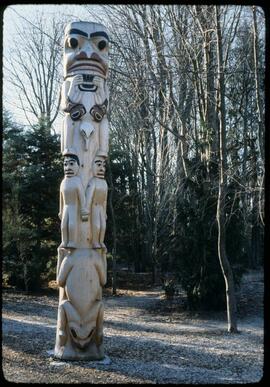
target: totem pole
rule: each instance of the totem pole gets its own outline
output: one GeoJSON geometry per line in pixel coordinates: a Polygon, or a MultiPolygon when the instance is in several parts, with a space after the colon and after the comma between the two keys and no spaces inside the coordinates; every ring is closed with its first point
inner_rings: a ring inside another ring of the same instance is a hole
{"type": "Polygon", "coordinates": [[[108,145],[109,129],[107,115],[109,95],[107,86],[108,66],[108,51],[109,39],[105,27],[99,23],[87,22],[72,22],[65,28],[64,59],[64,80],[61,91],[61,108],[65,114],[62,125],[61,138],[61,151],[64,163],[64,177],[60,186],[59,217],[61,221],[61,243],[58,248],[57,281],[59,288],[59,302],[56,339],[54,354],[56,358],[71,360],[98,360],[104,358],[103,335],[103,318],[102,287],[106,282],[107,267],[106,262],[106,248],[104,241],[106,227],[107,185],[105,178],[105,165],[108,154],[108,145]]]}

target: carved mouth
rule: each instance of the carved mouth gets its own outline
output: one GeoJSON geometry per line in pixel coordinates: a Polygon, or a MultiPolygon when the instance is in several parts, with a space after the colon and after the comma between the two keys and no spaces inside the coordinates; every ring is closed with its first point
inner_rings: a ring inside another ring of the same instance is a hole
{"type": "Polygon", "coordinates": [[[68,171],[64,171],[64,173],[67,177],[75,175],[74,171],[66,170],[68,171]]]}
{"type": "Polygon", "coordinates": [[[88,91],[95,92],[97,90],[97,86],[93,84],[89,83],[85,83],[81,84],[77,87],[79,87],[79,90],[84,91],[88,91]]]}
{"type": "Polygon", "coordinates": [[[78,337],[78,336],[75,329],[73,328],[70,329],[71,336],[75,345],[81,350],[86,350],[86,349],[89,345],[95,331],[95,328],[91,330],[87,337],[78,337]]]}

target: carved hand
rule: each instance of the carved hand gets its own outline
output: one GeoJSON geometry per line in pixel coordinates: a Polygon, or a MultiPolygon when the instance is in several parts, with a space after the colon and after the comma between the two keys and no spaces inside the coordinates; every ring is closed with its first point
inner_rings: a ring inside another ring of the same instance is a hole
{"type": "Polygon", "coordinates": [[[104,90],[104,79],[98,76],[95,76],[93,80],[93,84],[97,86],[98,88],[96,94],[96,103],[98,104],[102,104],[106,98],[104,90]]]}
{"type": "Polygon", "coordinates": [[[59,219],[61,220],[62,218],[62,213],[60,211],[58,214],[59,219]]]}
{"type": "Polygon", "coordinates": [[[68,93],[68,97],[70,101],[74,103],[78,103],[80,101],[81,93],[78,87],[78,85],[83,83],[83,76],[79,74],[74,76],[71,81],[70,86],[68,93]]]}
{"type": "Polygon", "coordinates": [[[104,83],[104,79],[98,76],[95,76],[92,82],[93,82],[93,84],[97,86],[99,88],[103,88],[104,83]]]}

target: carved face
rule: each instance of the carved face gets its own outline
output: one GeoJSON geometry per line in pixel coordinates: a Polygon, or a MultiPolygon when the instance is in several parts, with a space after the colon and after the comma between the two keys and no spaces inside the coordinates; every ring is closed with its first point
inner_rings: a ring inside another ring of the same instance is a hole
{"type": "Polygon", "coordinates": [[[94,176],[100,178],[104,179],[105,175],[106,166],[106,162],[105,158],[101,157],[95,157],[93,165],[93,172],[94,176]]]}
{"type": "Polygon", "coordinates": [[[69,329],[72,340],[76,346],[80,349],[86,349],[92,339],[93,339],[96,329],[94,322],[89,322],[80,326],[79,322],[71,321],[73,322],[69,322],[69,329]]]}
{"type": "Polygon", "coordinates": [[[92,75],[98,75],[106,79],[108,74],[108,60],[109,38],[106,29],[102,24],[91,22],[72,22],[66,26],[65,31],[64,56],[64,77],[71,76],[78,74],[83,74],[86,82],[91,82],[92,79],[92,75]]]}
{"type": "Polygon", "coordinates": [[[76,176],[79,170],[79,166],[78,161],[74,158],[70,156],[66,156],[65,158],[64,156],[64,173],[66,177],[71,177],[76,176]]]}

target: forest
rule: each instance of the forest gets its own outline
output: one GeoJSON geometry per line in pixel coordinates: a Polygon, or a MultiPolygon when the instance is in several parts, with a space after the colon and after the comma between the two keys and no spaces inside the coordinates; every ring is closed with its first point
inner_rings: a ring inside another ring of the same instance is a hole
{"type": "MultiPolygon", "coordinates": [[[[189,308],[221,309],[226,307],[233,311],[235,307],[234,290],[246,270],[263,266],[264,252],[265,110],[265,17],[263,9],[255,6],[227,5],[132,5],[98,5],[98,13],[85,4],[85,20],[95,20],[105,24],[110,34],[109,116],[110,126],[110,150],[106,173],[109,190],[106,239],[108,267],[112,275],[112,285],[116,293],[118,272],[125,267],[129,273],[150,273],[153,285],[161,278],[172,278],[186,291],[189,308]]],[[[5,102],[6,90],[4,86],[2,182],[3,186],[3,285],[34,292],[55,278],[57,259],[57,248],[60,242],[60,223],[58,217],[59,187],[63,173],[63,163],[60,152],[60,130],[62,113],[59,107],[59,96],[62,79],[62,47],[65,24],[70,20],[70,16],[60,15],[50,19],[40,12],[33,23],[27,23],[27,35],[23,23],[16,35],[16,41],[4,51],[4,76],[8,86],[15,91],[12,110],[5,102]],[[15,107],[24,114],[27,124],[15,119],[13,113],[15,107]]]]}

